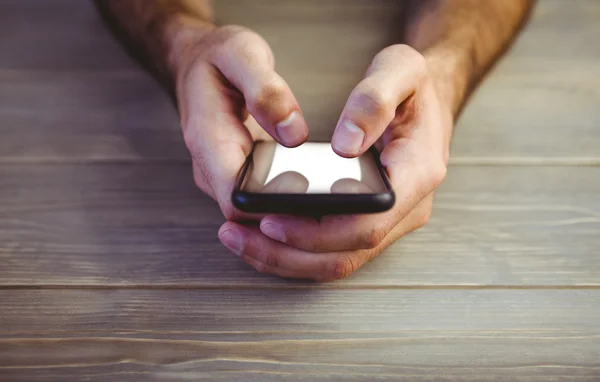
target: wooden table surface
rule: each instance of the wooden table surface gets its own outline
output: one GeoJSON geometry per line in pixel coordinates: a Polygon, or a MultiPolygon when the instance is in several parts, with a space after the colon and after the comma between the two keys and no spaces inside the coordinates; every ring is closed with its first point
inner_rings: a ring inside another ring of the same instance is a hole
{"type": "MultiPolygon", "coordinates": [[[[526,31],[473,98],[458,125],[448,177],[438,192],[431,224],[401,240],[349,279],[325,285],[286,281],[256,273],[222,248],[215,234],[223,220],[216,205],[193,186],[188,156],[179,133],[177,114],[163,91],[124,51],[110,35],[88,0],[0,0],[0,381],[230,381],[447,380],[600,381],[600,0],[541,0],[526,31]]],[[[348,95],[376,51],[394,40],[401,11],[394,0],[219,1],[216,9],[221,22],[246,24],[262,33],[275,49],[278,68],[299,98],[316,138],[326,137],[348,95]]]]}

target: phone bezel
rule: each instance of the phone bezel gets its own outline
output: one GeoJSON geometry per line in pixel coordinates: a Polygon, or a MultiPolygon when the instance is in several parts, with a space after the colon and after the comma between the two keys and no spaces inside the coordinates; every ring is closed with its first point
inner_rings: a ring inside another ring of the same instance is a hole
{"type": "Polygon", "coordinates": [[[379,159],[379,155],[375,148],[371,147],[368,151],[374,159],[387,191],[382,193],[364,194],[326,194],[322,193],[300,194],[262,193],[249,192],[241,189],[251,163],[256,145],[256,142],[252,151],[246,160],[238,175],[235,188],[232,193],[232,204],[241,211],[249,213],[270,214],[283,214],[320,216],[334,214],[359,214],[384,212],[392,208],[395,202],[395,195],[388,176],[379,159]]]}

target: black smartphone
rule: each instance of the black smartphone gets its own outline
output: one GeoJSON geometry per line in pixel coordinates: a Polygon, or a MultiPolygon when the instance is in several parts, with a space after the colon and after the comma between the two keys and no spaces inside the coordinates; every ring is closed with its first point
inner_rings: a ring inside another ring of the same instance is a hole
{"type": "Polygon", "coordinates": [[[334,214],[359,214],[385,212],[394,206],[395,196],[386,172],[379,160],[379,155],[373,147],[360,157],[350,159],[341,157],[332,150],[330,143],[308,142],[296,148],[287,148],[275,142],[260,141],[256,143],[240,172],[232,197],[233,204],[240,210],[251,213],[289,214],[319,216],[334,214]]]}

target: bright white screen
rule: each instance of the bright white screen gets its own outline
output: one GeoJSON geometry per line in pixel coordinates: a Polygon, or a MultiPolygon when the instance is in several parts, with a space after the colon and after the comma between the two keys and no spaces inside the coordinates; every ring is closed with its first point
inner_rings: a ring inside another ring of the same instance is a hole
{"type": "Polygon", "coordinates": [[[296,148],[287,148],[272,142],[261,142],[255,147],[252,163],[244,183],[244,189],[251,192],[274,193],[378,193],[385,192],[385,186],[375,160],[369,152],[358,158],[349,159],[338,156],[332,149],[330,143],[306,143],[296,148]]]}

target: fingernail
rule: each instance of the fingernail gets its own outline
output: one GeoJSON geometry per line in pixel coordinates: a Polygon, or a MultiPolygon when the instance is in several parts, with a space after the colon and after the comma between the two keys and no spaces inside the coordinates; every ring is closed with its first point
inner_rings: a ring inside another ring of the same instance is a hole
{"type": "Polygon", "coordinates": [[[277,124],[276,127],[277,133],[280,139],[282,144],[288,146],[295,146],[303,142],[306,136],[306,127],[298,111],[293,111],[287,118],[277,124]]]}
{"type": "Polygon", "coordinates": [[[285,243],[286,241],[286,236],[283,230],[278,226],[274,224],[270,223],[265,223],[267,224],[261,225],[261,230],[265,235],[274,240],[277,241],[285,243]]]}
{"type": "Polygon", "coordinates": [[[345,121],[337,128],[332,139],[332,145],[338,152],[350,155],[358,153],[363,145],[365,134],[357,125],[349,121],[345,121]]]}
{"type": "Polygon", "coordinates": [[[235,254],[239,256],[241,255],[243,247],[242,239],[241,235],[237,232],[231,229],[219,233],[219,237],[224,246],[226,247],[235,254]]]}

